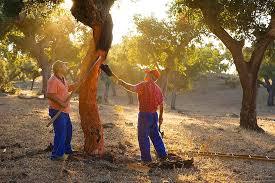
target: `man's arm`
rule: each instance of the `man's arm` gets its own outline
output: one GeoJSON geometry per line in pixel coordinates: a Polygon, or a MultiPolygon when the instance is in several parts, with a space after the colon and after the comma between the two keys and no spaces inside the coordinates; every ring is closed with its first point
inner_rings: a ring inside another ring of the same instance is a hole
{"type": "Polygon", "coordinates": [[[55,94],[49,93],[47,93],[47,98],[56,103],[57,103],[60,107],[65,108],[67,107],[68,103],[62,101],[55,96],[55,94]]]}
{"type": "Polygon", "coordinates": [[[132,92],[136,92],[136,88],[135,85],[134,85],[127,83],[124,81],[120,79],[118,80],[118,84],[122,86],[127,90],[132,92]]]}
{"type": "Polygon", "coordinates": [[[159,119],[159,125],[161,125],[163,121],[163,104],[160,105],[159,119]]]}

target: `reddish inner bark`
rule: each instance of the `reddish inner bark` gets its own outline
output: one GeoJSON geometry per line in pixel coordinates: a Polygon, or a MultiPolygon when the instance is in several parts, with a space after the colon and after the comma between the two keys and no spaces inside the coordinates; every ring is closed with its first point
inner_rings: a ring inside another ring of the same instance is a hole
{"type": "MultiPolygon", "coordinates": [[[[84,135],[84,150],[87,154],[94,155],[103,155],[104,150],[103,128],[99,116],[98,107],[96,101],[98,81],[99,72],[101,61],[94,66],[87,79],[82,85],[80,89],[79,98],[79,110],[81,121],[81,125],[84,135]]],[[[91,42],[87,53],[82,63],[81,72],[82,77],[89,70],[90,66],[94,64],[97,58],[96,53],[95,47],[96,43],[99,39],[100,35],[100,27],[94,27],[93,30],[94,31],[93,35],[94,39],[91,42]]]]}

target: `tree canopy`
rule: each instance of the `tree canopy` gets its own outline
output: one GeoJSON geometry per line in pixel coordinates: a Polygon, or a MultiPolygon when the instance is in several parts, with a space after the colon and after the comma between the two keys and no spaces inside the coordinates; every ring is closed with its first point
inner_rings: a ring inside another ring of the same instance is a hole
{"type": "Polygon", "coordinates": [[[260,66],[263,60],[264,54],[269,45],[275,40],[275,2],[272,0],[263,1],[259,0],[206,0],[175,0],[171,9],[176,17],[183,15],[192,15],[188,17],[195,17],[207,27],[209,31],[210,31],[218,37],[232,54],[233,61],[236,67],[243,90],[243,97],[241,113],[240,126],[245,128],[260,131],[264,131],[257,125],[256,112],[257,80],[260,66]],[[251,55],[247,57],[244,56],[243,50],[245,43],[251,43],[251,55]]]}

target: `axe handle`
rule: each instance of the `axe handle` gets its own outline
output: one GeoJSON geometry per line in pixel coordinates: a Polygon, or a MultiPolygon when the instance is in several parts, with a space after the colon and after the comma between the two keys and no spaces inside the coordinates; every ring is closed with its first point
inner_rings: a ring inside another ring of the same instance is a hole
{"type": "Polygon", "coordinates": [[[53,124],[55,120],[59,117],[62,112],[60,109],[53,118],[52,117],[50,121],[47,125],[48,128],[51,124],[53,124]]]}

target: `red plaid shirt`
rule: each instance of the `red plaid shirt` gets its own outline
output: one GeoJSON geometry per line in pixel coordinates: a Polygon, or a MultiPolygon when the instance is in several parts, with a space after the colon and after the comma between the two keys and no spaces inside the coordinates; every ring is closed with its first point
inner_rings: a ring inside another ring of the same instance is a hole
{"type": "Polygon", "coordinates": [[[163,102],[163,96],[160,87],[153,81],[144,81],[134,86],[136,87],[136,91],[138,95],[139,105],[139,111],[142,112],[156,112],[159,105],[161,105],[163,102]]]}

